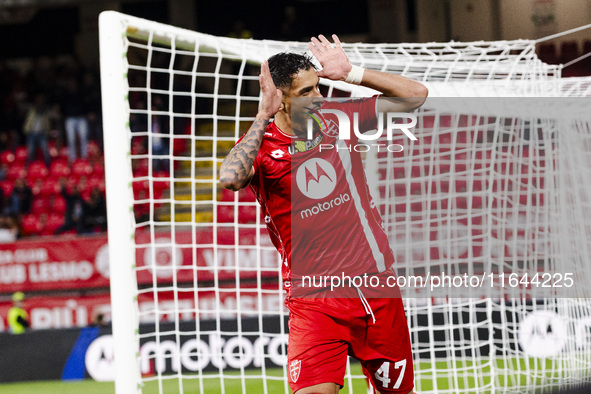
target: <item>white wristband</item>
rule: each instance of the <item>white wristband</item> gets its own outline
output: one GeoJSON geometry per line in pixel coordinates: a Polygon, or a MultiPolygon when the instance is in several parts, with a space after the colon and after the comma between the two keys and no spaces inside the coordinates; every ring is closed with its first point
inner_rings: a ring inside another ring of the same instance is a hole
{"type": "Polygon", "coordinates": [[[362,82],[363,75],[365,70],[361,67],[354,65],[352,65],[352,67],[346,78],[346,82],[358,85],[362,82]]]}

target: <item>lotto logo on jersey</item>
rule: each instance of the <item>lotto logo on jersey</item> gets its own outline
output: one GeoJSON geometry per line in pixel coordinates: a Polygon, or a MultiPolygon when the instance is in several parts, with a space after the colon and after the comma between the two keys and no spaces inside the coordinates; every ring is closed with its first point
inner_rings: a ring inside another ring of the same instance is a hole
{"type": "Polygon", "coordinates": [[[336,185],[337,179],[336,172],[333,166],[326,160],[318,158],[312,158],[303,163],[297,170],[296,177],[297,186],[304,196],[313,199],[323,199],[332,193],[336,185]]]}

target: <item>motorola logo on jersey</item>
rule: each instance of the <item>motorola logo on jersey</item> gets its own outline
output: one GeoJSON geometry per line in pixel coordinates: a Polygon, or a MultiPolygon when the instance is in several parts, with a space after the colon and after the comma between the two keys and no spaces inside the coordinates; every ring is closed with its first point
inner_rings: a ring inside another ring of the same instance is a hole
{"type": "Polygon", "coordinates": [[[332,193],[336,185],[337,179],[336,172],[333,166],[326,160],[318,158],[312,158],[303,163],[297,170],[296,178],[297,186],[304,196],[313,199],[321,199],[326,197],[332,193]]]}

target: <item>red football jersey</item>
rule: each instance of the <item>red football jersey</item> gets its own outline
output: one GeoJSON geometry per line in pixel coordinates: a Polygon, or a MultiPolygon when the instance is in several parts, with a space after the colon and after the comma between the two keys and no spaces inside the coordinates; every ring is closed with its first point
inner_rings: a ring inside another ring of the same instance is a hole
{"type": "MultiPolygon", "coordinates": [[[[282,256],[284,286],[287,292],[295,295],[298,289],[302,289],[303,276],[320,278],[331,276],[377,274],[390,268],[394,262],[394,256],[383,228],[382,220],[369,191],[358,146],[359,142],[352,129],[348,140],[338,138],[337,117],[326,113],[324,117],[327,128],[310,140],[305,140],[285,134],[273,122],[268,125],[258,154],[254,163],[254,175],[250,185],[263,209],[271,239],[282,256]]],[[[360,131],[377,129],[376,97],[338,102],[325,101],[320,109],[337,109],[347,114],[351,120],[352,127],[355,118],[360,131]]],[[[303,294],[311,294],[308,289],[303,294]]]]}

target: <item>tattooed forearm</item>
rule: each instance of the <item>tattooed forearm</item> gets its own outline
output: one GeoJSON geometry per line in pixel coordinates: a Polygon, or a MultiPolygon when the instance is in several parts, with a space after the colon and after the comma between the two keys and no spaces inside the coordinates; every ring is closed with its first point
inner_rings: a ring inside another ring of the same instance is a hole
{"type": "Polygon", "coordinates": [[[267,125],[269,121],[267,118],[261,118],[257,117],[242,140],[233,149],[226,157],[223,162],[220,169],[220,183],[222,187],[232,190],[239,190],[247,184],[252,174],[251,172],[254,161],[258,153],[263,136],[267,125]]]}

